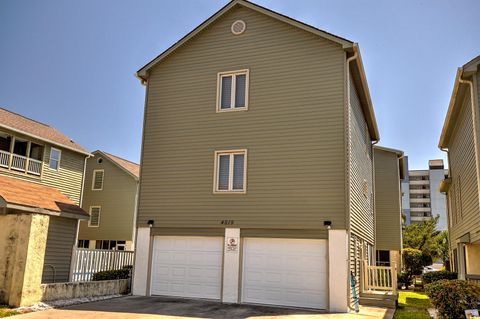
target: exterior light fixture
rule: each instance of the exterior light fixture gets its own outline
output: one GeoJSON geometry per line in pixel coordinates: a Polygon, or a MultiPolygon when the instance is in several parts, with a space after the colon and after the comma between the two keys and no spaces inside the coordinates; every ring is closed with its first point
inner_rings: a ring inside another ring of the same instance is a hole
{"type": "Polygon", "coordinates": [[[328,221],[324,221],[324,225],[327,229],[331,229],[332,222],[327,220],[328,221]]]}
{"type": "Polygon", "coordinates": [[[148,220],[148,222],[147,222],[150,228],[153,227],[154,223],[154,220],[148,220]]]}

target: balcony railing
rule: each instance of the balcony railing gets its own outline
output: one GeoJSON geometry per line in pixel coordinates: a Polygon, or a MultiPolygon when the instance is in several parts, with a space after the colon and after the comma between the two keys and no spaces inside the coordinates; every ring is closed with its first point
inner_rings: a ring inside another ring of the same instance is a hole
{"type": "Polygon", "coordinates": [[[2,167],[16,171],[36,175],[38,176],[41,175],[42,161],[20,155],[7,152],[0,150],[0,167],[2,167]]]}

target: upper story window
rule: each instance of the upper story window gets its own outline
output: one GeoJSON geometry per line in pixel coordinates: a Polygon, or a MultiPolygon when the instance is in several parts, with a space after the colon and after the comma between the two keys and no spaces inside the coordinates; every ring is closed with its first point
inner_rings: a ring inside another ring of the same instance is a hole
{"type": "Polygon", "coordinates": [[[101,206],[90,206],[90,218],[88,224],[89,227],[99,227],[100,219],[101,206]]]}
{"type": "Polygon", "coordinates": [[[7,169],[13,172],[31,175],[40,176],[42,171],[43,161],[42,163],[44,146],[29,140],[23,139],[0,131],[0,168],[7,169]]]}
{"type": "Polygon", "coordinates": [[[245,70],[242,70],[218,73],[217,84],[217,112],[232,111],[240,111],[248,109],[249,69],[245,70]]]}
{"type": "Polygon", "coordinates": [[[60,166],[61,152],[61,150],[57,149],[52,147],[50,151],[49,164],[49,168],[56,170],[58,170],[60,166]]]}
{"type": "Polygon", "coordinates": [[[104,175],[104,170],[102,169],[100,170],[95,170],[93,171],[92,182],[92,190],[101,190],[103,189],[104,175]]]}
{"type": "Polygon", "coordinates": [[[219,151],[215,152],[215,166],[214,193],[246,193],[246,176],[247,150],[234,150],[230,151],[219,151]]]}

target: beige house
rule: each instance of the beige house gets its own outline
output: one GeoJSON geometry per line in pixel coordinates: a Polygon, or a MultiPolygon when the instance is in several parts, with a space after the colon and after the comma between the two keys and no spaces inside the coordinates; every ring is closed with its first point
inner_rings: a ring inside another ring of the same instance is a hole
{"type": "Polygon", "coordinates": [[[78,248],[126,250],[133,250],[134,232],[135,224],[140,166],[136,164],[103,151],[95,151],[87,161],[85,176],[85,184],[82,207],[90,214],[90,219],[80,222],[78,248]]]}
{"type": "Polygon", "coordinates": [[[88,214],[80,208],[85,162],[90,153],[62,133],[47,125],[0,108],[0,226],[3,230],[0,234],[0,270],[2,277],[0,284],[0,304],[7,304],[15,306],[27,305],[39,301],[40,283],[62,282],[69,281],[72,252],[76,240],[78,221],[88,218],[88,214]]]}
{"type": "Polygon", "coordinates": [[[375,178],[375,200],[376,222],[376,261],[377,265],[386,266],[393,265],[400,269],[401,265],[402,233],[401,181],[405,176],[403,159],[403,151],[379,146],[374,146],[375,178]]]}
{"type": "Polygon", "coordinates": [[[447,152],[449,165],[449,178],[444,180],[441,186],[441,191],[447,193],[448,225],[453,269],[459,273],[459,277],[465,279],[480,280],[480,181],[479,134],[480,74],[479,70],[480,55],[458,69],[450,102],[440,139],[439,148],[447,152]]]}
{"type": "Polygon", "coordinates": [[[359,294],[362,262],[374,263],[375,226],[373,188],[373,144],[379,136],[358,45],[350,41],[289,18],[247,1],[234,0],[137,72],[137,76],[146,87],[146,96],[133,293],[137,295],[160,295],[218,300],[227,303],[250,303],[328,309],[332,311],[347,311],[351,302],[350,273],[356,278],[356,289],[359,294]]]}

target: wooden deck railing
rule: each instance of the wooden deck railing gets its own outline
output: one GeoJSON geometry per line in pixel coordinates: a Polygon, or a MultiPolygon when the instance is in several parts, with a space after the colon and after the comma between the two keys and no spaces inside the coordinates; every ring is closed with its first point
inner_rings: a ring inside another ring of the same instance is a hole
{"type": "Polygon", "coordinates": [[[363,270],[363,292],[373,291],[386,292],[391,292],[396,293],[397,287],[397,275],[396,266],[393,262],[390,266],[374,266],[368,265],[368,261],[364,261],[363,270]]]}
{"type": "Polygon", "coordinates": [[[0,150],[0,166],[9,169],[26,173],[37,175],[41,175],[42,166],[43,162],[32,158],[0,150]]]}

